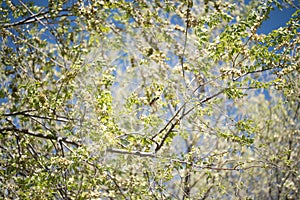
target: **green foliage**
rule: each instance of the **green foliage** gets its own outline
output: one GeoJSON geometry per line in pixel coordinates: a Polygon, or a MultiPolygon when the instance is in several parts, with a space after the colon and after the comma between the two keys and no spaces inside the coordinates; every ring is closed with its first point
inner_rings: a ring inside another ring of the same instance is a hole
{"type": "Polygon", "coordinates": [[[3,199],[229,199],[299,199],[299,130],[300,86],[299,67],[299,9],[295,12],[286,25],[266,34],[258,34],[258,29],[274,8],[297,7],[291,3],[284,4],[274,0],[262,1],[252,1],[247,4],[242,1],[139,1],[81,1],[52,0],[43,6],[36,1],[27,3],[6,0],[0,3],[0,170],[0,194],[3,199]]]}

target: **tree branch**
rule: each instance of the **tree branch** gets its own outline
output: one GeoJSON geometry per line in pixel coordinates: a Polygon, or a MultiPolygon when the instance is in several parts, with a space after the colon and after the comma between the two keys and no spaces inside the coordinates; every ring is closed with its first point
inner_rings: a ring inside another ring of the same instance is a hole
{"type": "Polygon", "coordinates": [[[77,147],[81,146],[82,144],[79,143],[69,139],[65,137],[60,137],[53,135],[46,135],[39,133],[35,133],[30,131],[26,129],[20,129],[12,127],[5,127],[7,128],[2,128],[0,129],[0,133],[5,134],[7,132],[16,132],[21,133],[35,137],[41,138],[44,139],[53,140],[62,141],[69,144],[75,145],[77,147]]]}
{"type": "Polygon", "coordinates": [[[154,157],[152,158],[158,157],[152,152],[147,152],[133,151],[129,151],[120,149],[116,149],[110,148],[112,149],[108,149],[107,152],[122,154],[134,155],[142,157],[154,157]]]}
{"type": "Polygon", "coordinates": [[[29,111],[24,111],[9,113],[2,114],[2,116],[7,116],[5,117],[11,116],[15,116],[20,115],[28,117],[32,117],[42,119],[57,121],[62,122],[70,122],[68,121],[73,120],[75,119],[71,119],[66,117],[58,116],[55,117],[57,118],[46,117],[48,116],[42,116],[34,114],[29,114],[29,112],[35,111],[33,110],[27,110],[29,111]]]}
{"type": "Polygon", "coordinates": [[[239,165],[231,168],[214,166],[208,165],[203,165],[195,164],[194,162],[186,161],[178,159],[174,159],[156,155],[155,153],[151,152],[130,151],[120,149],[116,149],[110,148],[112,149],[108,149],[107,152],[120,154],[124,154],[142,157],[162,158],[164,158],[170,160],[171,162],[175,162],[187,165],[189,165],[194,168],[203,169],[205,169],[217,171],[234,171],[247,170],[253,168],[278,168],[278,166],[260,165],[252,165],[243,167],[243,168],[238,166],[241,166],[239,165]]]}

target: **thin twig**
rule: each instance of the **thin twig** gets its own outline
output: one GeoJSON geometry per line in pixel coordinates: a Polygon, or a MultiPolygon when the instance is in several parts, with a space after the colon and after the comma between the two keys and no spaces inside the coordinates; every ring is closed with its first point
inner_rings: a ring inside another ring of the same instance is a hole
{"type": "Polygon", "coordinates": [[[134,151],[130,151],[119,149],[115,149],[111,148],[113,149],[107,149],[107,152],[122,154],[134,155],[142,157],[154,157],[152,158],[158,157],[152,152],[148,152],[134,151]]]}

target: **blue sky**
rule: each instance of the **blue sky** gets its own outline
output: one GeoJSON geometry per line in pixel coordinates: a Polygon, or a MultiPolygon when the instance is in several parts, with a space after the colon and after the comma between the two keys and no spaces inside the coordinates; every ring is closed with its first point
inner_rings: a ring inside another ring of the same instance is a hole
{"type": "Polygon", "coordinates": [[[277,7],[276,9],[272,10],[269,16],[269,17],[270,18],[263,22],[262,26],[258,29],[258,33],[262,33],[267,34],[271,32],[272,30],[277,29],[280,27],[286,26],[284,25],[287,23],[291,16],[296,10],[295,8],[285,8],[281,10],[280,11],[277,7]]]}

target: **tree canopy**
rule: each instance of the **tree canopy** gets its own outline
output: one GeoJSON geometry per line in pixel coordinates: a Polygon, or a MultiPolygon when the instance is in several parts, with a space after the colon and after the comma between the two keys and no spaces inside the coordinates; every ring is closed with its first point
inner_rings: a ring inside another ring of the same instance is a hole
{"type": "Polygon", "coordinates": [[[271,0],[259,1],[229,0],[176,0],[172,1],[144,0],[50,0],[44,4],[38,1],[7,0],[0,2],[0,106],[0,196],[4,199],[217,199],[300,199],[300,116],[300,64],[299,60],[300,36],[300,11],[295,2],[271,0]],[[274,8],[294,7],[296,11],[284,26],[265,34],[257,31],[274,8]]]}

